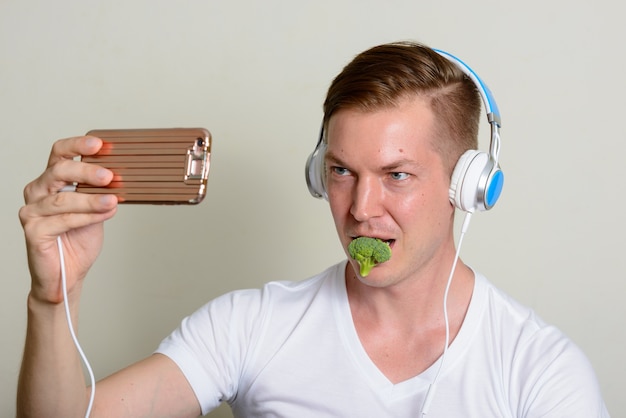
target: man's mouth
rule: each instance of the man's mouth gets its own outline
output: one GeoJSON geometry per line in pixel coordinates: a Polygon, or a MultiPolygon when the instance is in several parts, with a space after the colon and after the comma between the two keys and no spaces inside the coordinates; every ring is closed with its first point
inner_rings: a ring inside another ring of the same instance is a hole
{"type": "Polygon", "coordinates": [[[353,240],[360,237],[367,237],[375,239],[378,239],[386,243],[387,243],[392,249],[394,245],[396,240],[394,239],[388,239],[380,237],[374,236],[356,236],[352,237],[353,240]]]}

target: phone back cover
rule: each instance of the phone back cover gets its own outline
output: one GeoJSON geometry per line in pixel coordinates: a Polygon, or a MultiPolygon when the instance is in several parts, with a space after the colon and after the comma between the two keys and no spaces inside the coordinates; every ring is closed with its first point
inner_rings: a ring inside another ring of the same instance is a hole
{"type": "Polygon", "coordinates": [[[107,187],[94,187],[82,184],[77,185],[77,191],[87,193],[116,194],[121,203],[190,204],[197,204],[205,197],[210,159],[211,135],[205,128],[174,128],[168,129],[92,130],[87,135],[99,137],[104,141],[102,148],[95,156],[82,156],[82,161],[97,164],[114,171],[114,180],[107,187]]]}

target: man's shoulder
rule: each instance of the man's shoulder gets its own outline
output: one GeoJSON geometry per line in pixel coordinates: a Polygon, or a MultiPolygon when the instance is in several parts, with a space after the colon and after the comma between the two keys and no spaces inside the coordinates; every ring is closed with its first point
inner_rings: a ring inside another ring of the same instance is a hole
{"type": "Polygon", "coordinates": [[[343,276],[344,261],[331,266],[319,273],[302,280],[279,280],[267,282],[259,288],[252,288],[235,290],[224,294],[210,302],[210,305],[228,305],[234,307],[258,308],[262,309],[293,306],[302,304],[322,294],[334,293],[338,283],[343,276]]]}
{"type": "Polygon", "coordinates": [[[519,361],[524,358],[526,362],[535,362],[540,358],[549,362],[561,356],[563,361],[570,357],[576,362],[580,362],[584,355],[578,346],[555,324],[548,323],[532,308],[522,303],[477,273],[477,288],[481,288],[482,298],[482,324],[483,330],[491,329],[491,341],[497,344],[503,349],[507,348],[512,351],[509,353],[519,361]]]}
{"type": "Polygon", "coordinates": [[[608,416],[602,400],[596,375],[588,358],[578,345],[555,325],[545,322],[532,308],[521,303],[482,277],[477,282],[477,287],[483,286],[484,303],[482,319],[483,341],[498,349],[491,354],[498,357],[498,364],[505,365],[508,381],[513,383],[514,392],[522,409],[548,415],[548,411],[564,411],[558,416],[608,416]],[[572,394],[585,394],[581,397],[569,398],[572,394]],[[569,399],[569,403],[561,402],[565,398],[569,399]]]}
{"type": "Polygon", "coordinates": [[[510,323],[537,329],[549,326],[537,313],[533,308],[523,303],[490,281],[480,273],[476,273],[475,297],[480,300],[480,305],[489,310],[491,314],[497,313],[494,319],[505,321],[510,323]]]}

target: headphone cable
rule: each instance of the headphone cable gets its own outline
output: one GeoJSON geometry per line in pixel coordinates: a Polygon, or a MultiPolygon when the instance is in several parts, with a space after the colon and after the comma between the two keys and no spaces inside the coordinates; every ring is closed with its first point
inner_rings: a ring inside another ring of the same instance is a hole
{"type": "Polygon", "coordinates": [[[68,300],[67,284],[64,254],[62,241],[60,235],[57,238],[57,243],[59,255],[61,274],[63,298],[67,321],[70,333],[75,346],[89,374],[91,383],[91,393],[87,409],[85,414],[85,418],[89,418],[95,397],[95,379],[93,371],[75,333],[71,318],[68,300]]]}
{"type": "Polygon", "coordinates": [[[461,230],[455,256],[449,276],[446,285],[443,301],[443,309],[445,325],[445,344],[437,372],[427,391],[422,408],[421,416],[427,415],[436,391],[436,386],[444,364],[450,340],[450,330],[447,303],[449,291],[454,273],[459,259],[460,251],[463,241],[464,236],[468,229],[472,214],[472,211],[466,212],[461,230]]]}

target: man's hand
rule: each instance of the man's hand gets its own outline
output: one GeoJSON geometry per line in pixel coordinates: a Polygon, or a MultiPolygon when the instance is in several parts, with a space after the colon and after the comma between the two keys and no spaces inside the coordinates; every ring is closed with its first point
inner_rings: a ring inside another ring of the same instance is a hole
{"type": "Polygon", "coordinates": [[[82,280],[100,252],[103,240],[103,222],[115,214],[118,200],[112,195],[93,195],[70,192],[59,192],[64,187],[78,182],[101,186],[110,184],[114,173],[104,168],[74,160],[77,155],[93,155],[102,147],[102,140],[92,137],[75,137],[58,141],[53,145],[46,170],[37,178],[26,186],[24,190],[25,205],[18,212],[25,234],[28,258],[32,281],[31,298],[41,302],[56,303],[62,302],[59,256],[56,240],[57,236],[61,236],[64,248],[68,290],[69,294],[82,280]]]}

